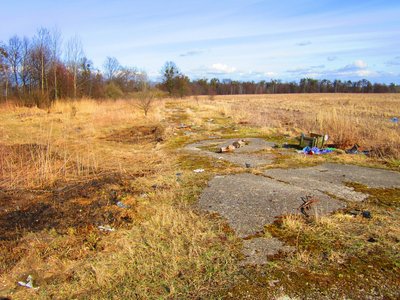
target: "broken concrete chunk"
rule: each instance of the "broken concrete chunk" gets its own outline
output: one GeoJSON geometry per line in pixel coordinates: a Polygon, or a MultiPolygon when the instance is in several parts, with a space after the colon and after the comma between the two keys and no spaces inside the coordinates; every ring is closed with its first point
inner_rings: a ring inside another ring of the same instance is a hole
{"type": "Polygon", "coordinates": [[[111,232],[115,231],[115,229],[108,225],[104,225],[106,226],[98,226],[98,228],[102,231],[106,231],[111,232]]]}
{"type": "Polygon", "coordinates": [[[246,142],[242,139],[234,142],[233,143],[232,145],[236,148],[238,148],[242,147],[246,145],[246,142]]]}
{"type": "Polygon", "coordinates": [[[232,145],[228,145],[227,147],[221,147],[219,151],[220,153],[229,152],[233,152],[236,148],[236,147],[232,145]]]}
{"type": "Polygon", "coordinates": [[[26,282],[20,281],[17,283],[21,286],[22,286],[36,290],[40,287],[34,287],[33,282],[33,277],[30,275],[29,275],[26,280],[26,282]]]}

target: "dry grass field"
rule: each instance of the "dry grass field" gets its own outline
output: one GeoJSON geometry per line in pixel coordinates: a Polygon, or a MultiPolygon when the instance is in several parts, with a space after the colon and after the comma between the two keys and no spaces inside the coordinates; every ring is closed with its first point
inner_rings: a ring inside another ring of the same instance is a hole
{"type": "Polygon", "coordinates": [[[3,104],[0,109],[0,295],[16,299],[83,299],[244,298],[248,291],[275,296],[283,294],[317,296],[363,298],[363,293],[355,293],[353,289],[376,289],[378,294],[394,300],[398,295],[399,255],[399,190],[368,190],[371,196],[366,203],[358,204],[371,210],[377,216],[372,223],[351,219],[343,211],[310,223],[290,215],[279,225],[269,226],[268,233],[288,241],[297,240],[298,251],[291,257],[279,257],[263,270],[240,269],[237,263],[240,258],[240,242],[220,218],[199,213],[193,205],[201,191],[213,174],[244,172],[243,168],[206,158],[192,157],[180,150],[185,143],[215,137],[261,137],[280,143],[292,143],[301,132],[327,133],[333,146],[345,150],[356,143],[372,155],[347,155],[340,151],[327,157],[282,156],[274,165],[281,167],[314,164],[326,161],[350,163],[385,168],[400,171],[400,125],[392,122],[391,117],[400,117],[400,95],[297,94],[292,95],[225,96],[156,100],[147,116],[133,101],[124,100],[96,102],[88,99],[73,102],[59,101],[47,110],[3,104]],[[25,280],[31,274],[38,290],[19,287],[16,282],[25,280]],[[278,278],[284,285],[285,291],[275,289],[273,284],[264,284],[278,278]],[[383,236],[380,243],[364,242],[363,236],[383,236]],[[207,172],[199,174],[192,173],[197,167],[206,168],[207,172]],[[321,279],[323,284],[315,289],[321,279]]]}

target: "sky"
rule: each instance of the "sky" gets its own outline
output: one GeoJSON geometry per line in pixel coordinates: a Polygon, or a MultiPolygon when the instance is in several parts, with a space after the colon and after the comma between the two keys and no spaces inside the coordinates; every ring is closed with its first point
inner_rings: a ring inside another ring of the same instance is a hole
{"type": "Polygon", "coordinates": [[[193,79],[202,78],[211,78],[260,81],[275,79],[290,81],[302,78],[359,80],[365,78],[373,82],[395,83],[400,84],[400,0],[283,0],[279,1],[235,0],[203,0],[199,1],[155,0],[140,1],[132,0],[71,0],[67,1],[53,0],[16,0],[1,2],[2,12],[0,31],[0,41],[7,42],[12,35],[33,37],[40,27],[57,28],[62,34],[64,42],[77,34],[82,41],[86,55],[100,70],[107,56],[116,57],[123,66],[136,67],[147,72],[152,81],[160,78],[160,71],[166,61],[174,61],[182,73],[193,79]]]}

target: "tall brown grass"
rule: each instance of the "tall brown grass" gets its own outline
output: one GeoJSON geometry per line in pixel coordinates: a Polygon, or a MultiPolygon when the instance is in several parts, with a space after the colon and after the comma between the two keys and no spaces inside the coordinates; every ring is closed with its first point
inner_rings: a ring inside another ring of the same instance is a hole
{"type": "Polygon", "coordinates": [[[341,148],[347,148],[357,143],[365,149],[372,149],[379,157],[394,158],[400,158],[400,124],[393,123],[390,119],[400,115],[400,94],[372,94],[368,95],[352,94],[305,94],[303,95],[256,95],[226,96],[218,97],[212,104],[219,107],[225,114],[233,117],[236,122],[247,120],[250,125],[263,127],[274,130],[276,132],[297,136],[302,132],[306,133],[315,132],[330,135],[330,142],[341,148]]]}

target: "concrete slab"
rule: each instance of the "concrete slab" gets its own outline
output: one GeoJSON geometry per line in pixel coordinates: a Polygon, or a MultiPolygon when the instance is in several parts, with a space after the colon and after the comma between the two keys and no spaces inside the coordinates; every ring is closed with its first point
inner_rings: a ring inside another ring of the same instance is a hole
{"type": "Polygon", "coordinates": [[[302,202],[301,197],[309,195],[313,196],[320,201],[314,206],[316,213],[320,215],[329,213],[345,206],[343,203],[315,190],[311,192],[303,188],[287,184],[271,179],[246,173],[242,174],[216,177],[209,182],[209,186],[203,191],[198,204],[201,209],[212,212],[216,212],[225,218],[238,236],[244,238],[255,234],[263,230],[265,225],[274,221],[276,217],[286,214],[301,213],[298,209],[302,202]]]}
{"type": "Polygon", "coordinates": [[[276,144],[264,140],[259,138],[246,138],[245,140],[249,142],[249,144],[237,149],[233,152],[229,153],[218,153],[214,152],[204,149],[204,147],[212,147],[216,149],[230,145],[234,142],[238,140],[238,139],[218,139],[206,140],[191,144],[184,147],[185,150],[193,151],[197,153],[218,159],[225,160],[237,165],[244,166],[248,164],[252,167],[256,167],[262,165],[271,164],[274,158],[274,154],[262,153],[253,153],[255,152],[267,149],[268,147],[272,147],[276,144]]]}
{"type": "Polygon", "coordinates": [[[265,175],[277,180],[283,181],[296,186],[309,190],[313,190],[328,193],[342,199],[350,201],[361,201],[366,199],[368,195],[357,192],[352,188],[344,185],[345,182],[354,182],[375,188],[400,188],[400,173],[386,170],[362,167],[353,165],[348,165],[327,163],[318,166],[295,169],[273,169],[265,171],[265,175]]]}

